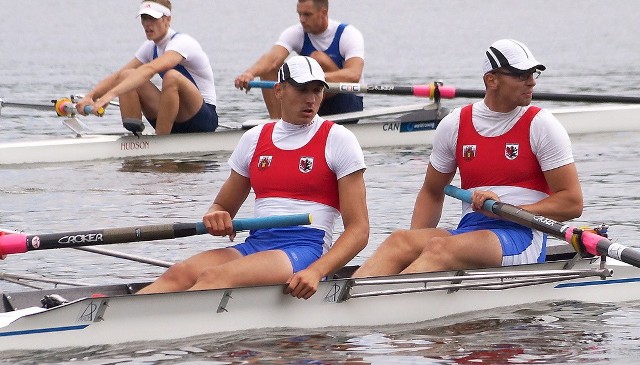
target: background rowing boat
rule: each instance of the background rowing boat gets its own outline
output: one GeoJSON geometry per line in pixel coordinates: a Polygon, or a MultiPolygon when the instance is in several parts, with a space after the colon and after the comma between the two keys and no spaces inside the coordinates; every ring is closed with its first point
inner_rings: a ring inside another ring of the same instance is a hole
{"type": "MultiPolygon", "coordinates": [[[[332,1],[331,15],[359,26],[367,39],[366,83],[422,84],[440,78],[447,84],[472,89],[482,88],[478,74],[481,53],[496,38],[511,37],[525,41],[549,69],[539,80],[538,91],[637,95],[639,54],[637,50],[637,4],[632,0],[610,3],[594,1],[538,1],[518,3],[495,1],[479,5],[466,1],[395,1],[392,8],[383,0],[332,1]]],[[[223,361],[292,362],[299,360],[336,362],[360,358],[362,362],[473,363],[481,359],[486,363],[526,362],[549,363],[575,362],[590,363],[635,361],[638,354],[636,340],[640,334],[640,309],[637,303],[619,306],[567,303],[553,303],[397,328],[343,328],[320,331],[271,331],[223,335],[180,342],[68,351],[51,354],[15,353],[1,360],[11,362],[85,363],[115,361],[223,361]]],[[[110,161],[27,168],[15,167],[0,169],[0,227],[53,232],[88,228],[198,220],[227,174],[225,153],[201,158],[110,161]]],[[[130,58],[143,36],[134,14],[138,1],[106,0],[97,3],[79,0],[52,2],[14,2],[0,0],[3,18],[0,27],[0,97],[16,101],[43,102],[72,93],[85,92],[91,83],[130,58]]],[[[222,115],[230,122],[265,116],[259,92],[241,93],[231,87],[233,77],[270,46],[281,28],[296,21],[295,1],[267,0],[209,1],[175,0],[175,28],[200,38],[213,61],[222,115]]],[[[611,238],[632,245],[640,234],[637,210],[638,183],[637,144],[640,133],[582,135],[572,140],[584,186],[586,209],[580,222],[611,224],[611,238]]],[[[392,229],[406,227],[428,156],[427,147],[366,150],[368,195],[373,230],[370,246],[354,262],[361,262],[392,229]]],[[[155,277],[164,269],[73,250],[31,253],[0,263],[0,272],[96,283],[121,282],[155,277]]],[[[69,134],[51,114],[6,108],[2,111],[0,137],[3,141],[69,134]]],[[[116,247],[127,253],[174,261],[202,249],[196,244],[223,245],[227,242],[196,237],[149,245],[127,244],[116,247]]],[[[412,97],[366,95],[367,106],[380,107],[420,102],[412,97]]],[[[88,118],[83,121],[101,130],[119,130],[111,108],[104,119],[88,118]]],[[[456,222],[459,202],[449,199],[442,224],[456,222]]],[[[0,290],[15,290],[17,286],[0,281],[0,290]]],[[[446,101],[448,107],[468,100],[446,101]]],[[[558,103],[539,103],[545,106],[566,106],[558,103]]],[[[241,212],[250,216],[250,205],[241,212]]]]}

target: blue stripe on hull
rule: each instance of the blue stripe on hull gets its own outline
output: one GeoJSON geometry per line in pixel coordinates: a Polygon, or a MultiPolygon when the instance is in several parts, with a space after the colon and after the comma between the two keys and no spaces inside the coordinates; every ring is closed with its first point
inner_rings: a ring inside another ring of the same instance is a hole
{"type": "Polygon", "coordinates": [[[640,282],[640,276],[635,278],[617,279],[609,279],[605,280],[593,281],[573,283],[566,283],[558,284],[555,288],[579,287],[588,286],[607,285],[612,284],[616,284],[636,282],[640,282]]]}
{"type": "Polygon", "coordinates": [[[4,332],[0,333],[0,337],[4,337],[24,335],[31,334],[45,333],[54,332],[59,332],[75,330],[80,330],[90,326],[87,324],[84,325],[66,326],[61,327],[45,328],[27,330],[4,332]]]}

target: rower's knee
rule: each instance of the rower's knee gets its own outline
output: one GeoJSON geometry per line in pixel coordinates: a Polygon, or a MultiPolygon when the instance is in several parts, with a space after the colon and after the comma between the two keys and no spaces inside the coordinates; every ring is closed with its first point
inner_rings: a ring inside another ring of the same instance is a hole
{"type": "Polygon", "coordinates": [[[384,244],[391,250],[397,254],[400,254],[404,256],[416,257],[422,251],[423,247],[423,243],[419,240],[415,240],[415,232],[408,230],[397,230],[390,234],[390,236],[385,240],[384,244]]]}
{"type": "Polygon", "coordinates": [[[382,254],[387,256],[388,259],[396,261],[400,265],[405,267],[418,257],[423,249],[423,243],[415,239],[414,232],[407,230],[397,230],[390,234],[386,240],[381,244],[379,249],[382,254]]]}
{"type": "Polygon", "coordinates": [[[178,290],[185,290],[193,286],[197,279],[193,273],[190,265],[184,262],[178,262],[170,267],[162,274],[158,280],[166,283],[170,283],[170,287],[178,288],[178,290]]]}
{"type": "Polygon", "coordinates": [[[227,273],[224,273],[222,268],[219,266],[214,266],[202,272],[197,278],[191,288],[194,289],[211,289],[226,288],[231,287],[236,285],[232,280],[232,276],[227,273]]]}
{"type": "Polygon", "coordinates": [[[164,75],[162,79],[162,90],[165,91],[171,89],[171,88],[178,89],[181,81],[185,77],[178,71],[173,69],[167,71],[164,75]]]}
{"type": "Polygon", "coordinates": [[[427,241],[419,254],[419,256],[414,263],[418,265],[425,271],[435,271],[451,269],[454,265],[454,258],[447,244],[446,238],[442,237],[432,237],[427,241]]]}

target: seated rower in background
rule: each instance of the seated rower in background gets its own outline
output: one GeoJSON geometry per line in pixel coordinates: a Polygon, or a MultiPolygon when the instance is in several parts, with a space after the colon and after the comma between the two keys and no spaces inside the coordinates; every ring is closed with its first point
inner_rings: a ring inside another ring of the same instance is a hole
{"type": "Polygon", "coordinates": [[[218,125],[218,117],[216,109],[216,95],[213,73],[208,57],[196,40],[188,35],[177,32],[170,28],[171,18],[171,4],[169,0],[151,0],[142,2],[139,11],[142,26],[148,39],[137,51],[134,58],[117,71],[101,81],[77,103],[77,111],[85,116],[84,107],[89,104],[96,112],[106,105],[114,98],[119,97],[120,110],[124,126],[135,133],[144,130],[142,119],[143,114],[154,128],[157,135],[165,135],[171,133],[214,132],[218,125]],[[151,82],[151,78],[157,74],[162,78],[162,86],[160,90],[151,82]]]}
{"type": "Polygon", "coordinates": [[[252,190],[256,193],[255,216],[307,213],[312,213],[313,221],[310,226],[253,230],[244,243],[203,252],[172,266],[157,280],[138,293],[146,293],[209,289],[272,284],[288,284],[285,291],[295,297],[308,299],[316,290],[321,279],[343,267],[365,247],[368,240],[369,228],[364,179],[365,166],[363,153],[353,133],[342,126],[320,118],[317,114],[326,84],[323,71],[318,63],[310,57],[296,56],[289,59],[280,69],[275,94],[281,105],[282,117],[279,121],[257,126],[245,133],[229,159],[231,172],[202,221],[212,235],[235,237],[231,221],[252,190]],[[343,217],[344,231],[332,245],[334,225],[339,216],[343,217]]]}
{"type": "MultiPolygon", "coordinates": [[[[278,68],[292,52],[314,58],[323,68],[327,81],[334,82],[363,83],[362,76],[364,65],[364,41],[361,32],[352,25],[342,24],[328,17],[328,0],[298,0],[297,9],[300,23],[289,27],[283,31],[275,45],[268,52],[264,54],[250,67],[235,79],[235,88],[249,90],[249,82],[258,76],[263,80],[276,80],[278,68]]],[[[359,111],[363,111],[363,97],[355,94],[343,94],[325,93],[324,100],[318,112],[320,116],[359,111]]],[[[277,119],[281,117],[280,105],[271,89],[262,89],[263,96],[270,118],[277,119]]]]}
{"type": "Polygon", "coordinates": [[[483,201],[490,199],[520,206],[528,211],[560,221],[572,219],[580,216],[583,208],[583,198],[568,134],[564,128],[550,112],[530,105],[537,76],[546,68],[536,60],[525,44],[504,38],[492,44],[486,52],[484,60],[484,80],[486,91],[484,100],[455,110],[443,119],[437,129],[424,182],[417,196],[410,229],[393,232],[353,275],[358,277],[446,270],[481,268],[544,262],[546,251],[546,236],[541,232],[506,221],[482,210],[483,201]],[[462,188],[473,190],[473,204],[463,203],[462,218],[456,230],[436,228],[442,213],[444,198],[444,189],[454,178],[457,168],[460,172],[462,188]]]}

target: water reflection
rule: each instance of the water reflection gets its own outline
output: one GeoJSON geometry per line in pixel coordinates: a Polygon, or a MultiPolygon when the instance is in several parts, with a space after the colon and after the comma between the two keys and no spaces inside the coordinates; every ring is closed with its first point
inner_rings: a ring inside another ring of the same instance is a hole
{"type": "Polygon", "coordinates": [[[165,159],[129,159],[122,161],[122,166],[117,170],[121,172],[142,173],[198,173],[210,171],[218,171],[221,167],[222,156],[211,155],[201,156],[165,159]]]}

